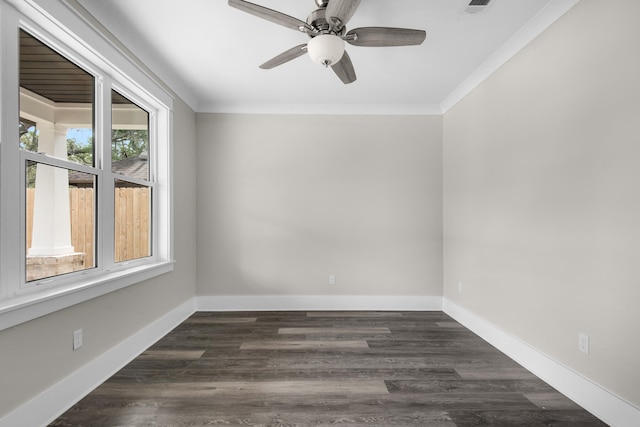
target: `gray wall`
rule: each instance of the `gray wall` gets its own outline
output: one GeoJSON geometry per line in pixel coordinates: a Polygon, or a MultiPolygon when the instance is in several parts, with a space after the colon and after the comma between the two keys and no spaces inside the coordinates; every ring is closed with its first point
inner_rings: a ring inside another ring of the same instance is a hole
{"type": "Polygon", "coordinates": [[[442,296],[442,152],[442,118],[418,116],[309,116],[198,114],[198,296],[229,295],[396,295],[442,296]],[[337,285],[328,286],[329,274],[337,275],[337,285]]]}
{"type": "Polygon", "coordinates": [[[640,406],[640,344],[636,329],[640,322],[640,287],[637,280],[640,276],[640,141],[638,127],[640,120],[640,24],[640,3],[633,0],[602,1],[583,0],[574,8],[444,116],[444,257],[445,297],[482,316],[504,330],[633,403],[640,406]],[[578,352],[578,333],[591,335],[591,355],[578,352]],[[457,290],[462,281],[463,293],[457,290]]]}
{"type": "Polygon", "coordinates": [[[195,221],[195,113],[180,100],[176,100],[174,117],[175,255],[176,262],[174,271],[150,280],[68,308],[0,332],[0,346],[2,353],[0,368],[1,387],[0,418],[107,351],[165,314],[193,297],[195,293],[195,242],[196,238],[195,221]],[[80,350],[74,352],[71,347],[72,332],[78,328],[83,328],[84,344],[80,350]]]}

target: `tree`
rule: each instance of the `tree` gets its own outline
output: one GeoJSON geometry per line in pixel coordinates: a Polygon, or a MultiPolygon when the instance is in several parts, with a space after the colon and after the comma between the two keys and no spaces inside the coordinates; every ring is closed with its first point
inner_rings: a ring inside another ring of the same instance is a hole
{"type": "Polygon", "coordinates": [[[128,158],[133,158],[138,156],[143,152],[147,150],[148,144],[148,130],[131,130],[117,129],[112,131],[112,161],[116,161],[128,158]]]}
{"type": "Polygon", "coordinates": [[[20,134],[20,147],[28,151],[34,152],[38,152],[38,136],[37,131],[35,126],[30,126],[26,132],[20,134]]]}
{"type": "Polygon", "coordinates": [[[87,144],[79,144],[75,138],[67,139],[67,152],[68,160],[78,163],[91,166],[93,165],[93,137],[90,137],[87,144]]]}
{"type": "MultiPolygon", "coordinates": [[[[19,141],[20,147],[25,150],[34,152],[38,152],[38,135],[35,126],[30,126],[26,132],[20,134],[19,141]]],[[[32,188],[35,187],[36,164],[32,162],[28,162],[26,173],[26,183],[28,188],[32,188]]]]}

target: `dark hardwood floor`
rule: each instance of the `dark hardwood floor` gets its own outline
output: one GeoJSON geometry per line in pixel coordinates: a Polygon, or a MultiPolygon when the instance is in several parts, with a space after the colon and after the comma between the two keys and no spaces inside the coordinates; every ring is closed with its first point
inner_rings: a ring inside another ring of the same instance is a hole
{"type": "Polygon", "coordinates": [[[390,426],[394,425],[455,426],[603,426],[600,421],[442,312],[237,312],[233,313],[196,313],[56,420],[51,426],[187,426],[222,425],[297,426],[344,425],[390,426]]]}

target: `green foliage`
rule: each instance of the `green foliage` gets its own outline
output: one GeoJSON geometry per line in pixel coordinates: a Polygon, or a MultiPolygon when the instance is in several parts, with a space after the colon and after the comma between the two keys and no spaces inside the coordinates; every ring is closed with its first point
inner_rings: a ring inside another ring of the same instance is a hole
{"type": "Polygon", "coordinates": [[[67,139],[67,152],[68,160],[85,165],[93,166],[93,137],[89,137],[89,144],[78,144],[75,138],[67,139]]]}
{"type": "MultiPolygon", "coordinates": [[[[38,135],[35,126],[30,127],[26,133],[20,135],[20,147],[28,151],[37,152],[38,148],[38,135]]],[[[26,173],[26,184],[28,188],[33,188],[35,185],[35,181],[36,169],[35,165],[30,164],[27,168],[26,173]]]]}
{"type": "Polygon", "coordinates": [[[38,152],[38,135],[35,126],[31,126],[26,133],[20,135],[20,147],[28,151],[34,152],[38,152]]]}
{"type": "Polygon", "coordinates": [[[112,160],[113,162],[127,158],[133,158],[139,156],[144,151],[148,150],[148,130],[126,130],[118,129],[116,130],[112,130],[112,160]]]}

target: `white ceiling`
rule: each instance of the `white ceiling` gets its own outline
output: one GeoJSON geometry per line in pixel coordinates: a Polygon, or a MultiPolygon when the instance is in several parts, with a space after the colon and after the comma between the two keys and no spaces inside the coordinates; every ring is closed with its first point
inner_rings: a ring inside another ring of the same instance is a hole
{"type": "MultiPolygon", "coordinates": [[[[271,70],[261,70],[257,66],[276,55],[309,39],[305,35],[232,8],[223,0],[79,0],[79,2],[144,62],[194,109],[200,112],[267,112],[425,114],[438,114],[445,110],[575,4],[579,0],[493,0],[484,13],[471,15],[464,12],[470,0],[363,0],[347,29],[368,26],[406,27],[427,30],[427,39],[423,45],[408,47],[370,48],[346,45],[357,74],[357,81],[349,85],[342,84],[333,71],[313,63],[306,55],[271,70]]],[[[254,0],[253,2],[304,20],[315,7],[315,0],[254,0]]]]}

